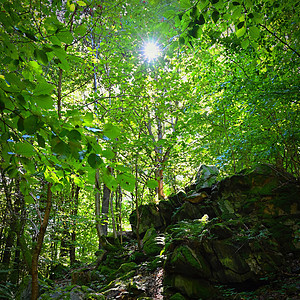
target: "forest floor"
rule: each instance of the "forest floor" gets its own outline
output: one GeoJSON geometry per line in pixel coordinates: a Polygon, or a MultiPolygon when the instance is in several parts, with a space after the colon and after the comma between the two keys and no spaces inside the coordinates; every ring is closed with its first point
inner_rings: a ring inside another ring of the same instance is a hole
{"type": "MultiPolygon", "coordinates": [[[[226,286],[218,286],[219,294],[214,300],[228,299],[243,300],[300,300],[300,263],[299,259],[290,259],[288,270],[280,270],[277,275],[272,273],[269,278],[262,278],[262,286],[250,291],[237,291],[235,288],[226,286]]],[[[148,261],[140,264],[131,278],[130,279],[132,284],[128,285],[128,281],[121,282],[119,280],[117,284],[112,285],[110,289],[105,292],[105,299],[121,299],[125,300],[142,299],[151,299],[155,300],[170,299],[170,296],[165,296],[163,292],[163,285],[164,271],[162,267],[158,267],[154,270],[150,270],[147,265],[148,261]]],[[[67,273],[64,279],[55,281],[55,287],[61,290],[71,285],[71,274],[67,273]]],[[[95,296],[102,294],[96,292],[95,283],[85,291],[90,295],[93,291],[95,296]]],[[[70,299],[98,299],[96,298],[85,298],[84,294],[77,294],[77,297],[70,299]]],[[[55,294],[52,295],[51,299],[56,299],[55,294]]],[[[81,287],[73,285],[73,289],[81,287]]],[[[184,298],[175,298],[176,299],[189,299],[188,297],[184,298]]]]}

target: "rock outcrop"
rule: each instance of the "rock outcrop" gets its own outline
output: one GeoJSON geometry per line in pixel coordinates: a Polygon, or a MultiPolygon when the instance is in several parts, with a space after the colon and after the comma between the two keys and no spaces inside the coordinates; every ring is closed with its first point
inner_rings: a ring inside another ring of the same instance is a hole
{"type": "Polygon", "coordinates": [[[150,227],[158,232],[165,233],[166,245],[163,251],[166,258],[164,265],[165,275],[165,286],[173,290],[178,291],[190,299],[216,299],[218,292],[216,285],[226,285],[249,289],[257,287],[262,283],[261,278],[275,276],[281,269],[286,267],[286,259],[289,254],[299,258],[300,246],[300,185],[291,175],[280,170],[271,165],[261,165],[249,171],[245,171],[220,181],[210,186],[193,185],[194,191],[189,187],[187,196],[183,191],[157,204],[140,207],[143,216],[141,220],[140,233],[144,234],[150,227]]]}

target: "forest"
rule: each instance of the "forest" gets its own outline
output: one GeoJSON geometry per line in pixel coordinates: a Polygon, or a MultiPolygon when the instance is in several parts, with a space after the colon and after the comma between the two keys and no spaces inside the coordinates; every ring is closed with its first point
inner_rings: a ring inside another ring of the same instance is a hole
{"type": "Polygon", "coordinates": [[[1,46],[0,81],[0,299],[295,299],[300,296],[300,71],[300,2],[295,0],[52,0],[0,0],[0,42],[1,46]]]}

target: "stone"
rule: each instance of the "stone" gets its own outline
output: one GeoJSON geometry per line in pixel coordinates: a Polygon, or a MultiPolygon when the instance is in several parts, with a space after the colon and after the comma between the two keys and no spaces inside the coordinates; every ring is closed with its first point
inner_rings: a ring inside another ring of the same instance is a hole
{"type": "Polygon", "coordinates": [[[203,192],[197,193],[196,192],[186,197],[184,200],[194,204],[197,204],[203,202],[207,197],[208,199],[208,194],[205,192],[203,192]]]}
{"type": "MultiPolygon", "coordinates": [[[[160,215],[158,205],[154,204],[155,203],[151,203],[146,205],[141,205],[139,208],[140,221],[139,228],[139,234],[141,235],[145,233],[149,228],[154,227],[157,229],[159,229],[163,228],[163,222],[160,215]]],[[[136,216],[136,211],[133,211],[130,216],[130,223],[133,231],[135,232],[136,230],[137,219],[136,216]]]]}
{"type": "Polygon", "coordinates": [[[189,276],[196,276],[200,277],[209,278],[211,274],[209,266],[203,257],[193,249],[187,245],[181,245],[176,247],[170,256],[168,261],[166,262],[165,267],[171,266],[173,272],[177,274],[181,274],[189,276]]]}
{"type": "Polygon", "coordinates": [[[163,236],[159,236],[156,231],[155,228],[151,227],[153,228],[148,229],[143,239],[143,249],[146,254],[146,255],[151,256],[159,255],[164,246],[164,240],[163,236]]]}
{"type": "Polygon", "coordinates": [[[169,199],[167,200],[161,200],[158,205],[159,212],[161,217],[161,219],[163,223],[164,228],[165,228],[171,224],[171,220],[173,212],[175,208],[172,204],[170,200],[169,199]]]}
{"type": "Polygon", "coordinates": [[[210,166],[205,165],[201,165],[197,173],[195,178],[195,182],[196,190],[198,190],[202,188],[212,187],[212,185],[216,183],[218,174],[219,174],[219,171],[216,166],[208,165],[210,166]]]}
{"type": "Polygon", "coordinates": [[[172,206],[176,208],[180,207],[183,203],[183,199],[187,198],[186,197],[186,193],[184,191],[180,190],[177,194],[169,196],[168,199],[168,200],[172,205],[172,206]]]}
{"type": "Polygon", "coordinates": [[[134,270],[139,266],[134,262],[127,262],[129,263],[125,263],[120,266],[118,270],[119,273],[128,273],[130,271],[134,270]]]}
{"type": "Polygon", "coordinates": [[[188,299],[213,299],[213,296],[215,293],[214,289],[209,282],[209,281],[197,278],[185,276],[179,275],[176,275],[172,276],[172,282],[174,287],[178,290],[185,295],[189,297],[188,299]]]}

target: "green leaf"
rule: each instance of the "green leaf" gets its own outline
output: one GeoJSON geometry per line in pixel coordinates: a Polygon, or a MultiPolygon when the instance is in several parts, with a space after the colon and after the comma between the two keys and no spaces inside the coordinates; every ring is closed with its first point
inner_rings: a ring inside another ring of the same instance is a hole
{"type": "Polygon", "coordinates": [[[61,140],[53,147],[53,152],[57,154],[59,154],[63,156],[69,156],[70,152],[70,148],[66,143],[61,140]]]}
{"type": "Polygon", "coordinates": [[[2,100],[1,98],[0,101],[0,111],[3,111],[5,108],[5,104],[2,100]]]}
{"type": "Polygon", "coordinates": [[[247,49],[249,45],[249,41],[250,40],[246,39],[242,41],[241,44],[241,45],[243,49],[247,49]]]}
{"type": "Polygon", "coordinates": [[[95,153],[91,153],[88,158],[88,162],[91,167],[95,169],[99,167],[102,163],[103,164],[102,158],[96,154],[95,153]]]}
{"type": "Polygon", "coordinates": [[[15,144],[15,153],[26,157],[32,157],[35,153],[34,148],[30,143],[26,142],[19,142],[15,144]]]}
{"type": "Polygon", "coordinates": [[[35,61],[29,61],[28,64],[32,71],[33,71],[38,74],[41,74],[43,71],[41,66],[35,61]]]}
{"type": "Polygon", "coordinates": [[[67,136],[68,136],[69,139],[73,141],[79,141],[81,140],[81,136],[80,132],[74,129],[70,131],[67,136]]]}
{"type": "Polygon", "coordinates": [[[246,27],[245,26],[241,28],[237,30],[236,29],[236,34],[238,38],[239,38],[244,35],[246,31],[246,27]]]}
{"type": "Polygon", "coordinates": [[[58,45],[54,45],[53,47],[53,51],[58,58],[62,61],[62,60],[66,59],[67,55],[66,51],[59,46],[58,45]]]}
{"type": "Polygon", "coordinates": [[[119,184],[120,184],[121,188],[122,188],[130,192],[133,192],[135,187],[136,180],[135,177],[130,174],[119,174],[116,179],[119,184]]]}
{"type": "Polygon", "coordinates": [[[37,133],[37,137],[38,145],[43,148],[45,147],[45,140],[41,135],[37,133]]]}
{"type": "Polygon", "coordinates": [[[21,157],[20,160],[22,163],[22,164],[27,172],[27,173],[32,174],[34,174],[36,170],[35,169],[35,165],[32,159],[28,159],[27,157],[21,157]]]}
{"type": "Polygon", "coordinates": [[[53,92],[54,86],[50,84],[45,81],[43,81],[39,83],[36,87],[33,92],[35,96],[36,95],[47,95],[51,94],[52,90],[53,92]]]}
{"type": "Polygon", "coordinates": [[[181,8],[186,9],[186,8],[190,8],[191,7],[191,3],[190,0],[180,0],[180,4],[181,8]]]}
{"type": "Polygon", "coordinates": [[[78,5],[82,7],[86,6],[86,3],[84,1],[78,0],[77,3],[78,5]]]}
{"type": "Polygon", "coordinates": [[[53,105],[54,103],[52,97],[49,95],[40,95],[34,98],[37,105],[37,106],[47,110],[53,109],[53,105]]]}
{"type": "Polygon", "coordinates": [[[87,32],[87,28],[86,25],[80,25],[73,31],[78,35],[84,36],[87,32]]]}
{"type": "Polygon", "coordinates": [[[69,7],[70,11],[73,12],[74,11],[76,6],[75,5],[73,2],[69,7]]]}
{"type": "Polygon", "coordinates": [[[24,120],[21,116],[18,120],[17,125],[17,127],[19,131],[23,131],[24,129],[24,120]]]}
{"type": "Polygon", "coordinates": [[[102,176],[103,181],[107,187],[111,190],[116,190],[116,189],[118,185],[118,184],[114,177],[109,174],[103,174],[103,178],[102,176]]]}
{"type": "Polygon", "coordinates": [[[59,31],[56,35],[58,39],[62,42],[66,44],[71,44],[73,41],[73,36],[71,32],[69,31],[59,31]]]}
{"type": "Polygon", "coordinates": [[[217,22],[219,19],[220,15],[218,11],[216,9],[212,14],[212,18],[215,24],[216,22],[217,24],[217,22]]]}
{"type": "Polygon", "coordinates": [[[249,34],[252,39],[258,39],[260,36],[260,30],[255,26],[251,26],[249,29],[249,34]]]}
{"type": "Polygon", "coordinates": [[[196,22],[196,24],[202,25],[205,24],[205,19],[203,14],[201,14],[196,22]]]}
{"type": "Polygon", "coordinates": [[[24,127],[25,131],[29,134],[34,134],[38,128],[38,120],[39,120],[37,116],[33,115],[32,115],[24,119],[24,127]]]}
{"type": "Polygon", "coordinates": [[[34,52],[34,54],[36,58],[41,64],[46,65],[47,65],[49,61],[48,62],[48,57],[45,51],[39,49],[35,49],[34,52]]]}
{"type": "Polygon", "coordinates": [[[22,90],[26,88],[26,85],[20,80],[18,76],[13,73],[9,73],[5,75],[5,78],[7,82],[11,85],[13,85],[17,87],[22,90]]]}
{"type": "Polygon", "coordinates": [[[110,149],[106,149],[102,151],[102,155],[108,159],[111,159],[115,157],[115,153],[111,150],[110,149]]]}
{"type": "Polygon", "coordinates": [[[233,12],[232,15],[232,19],[236,19],[241,17],[242,15],[242,7],[241,6],[237,7],[233,12]]]}
{"type": "Polygon", "coordinates": [[[148,179],[146,183],[147,187],[148,187],[152,189],[154,189],[158,187],[158,182],[156,180],[150,179],[149,181],[148,179]]]}
{"type": "Polygon", "coordinates": [[[198,8],[201,12],[205,7],[206,9],[206,6],[210,3],[209,0],[200,0],[200,1],[197,5],[198,8]]]}
{"type": "Polygon", "coordinates": [[[35,203],[33,198],[29,195],[25,195],[27,196],[24,196],[24,200],[26,204],[34,204],[35,203]]]}
{"type": "Polygon", "coordinates": [[[82,123],[86,126],[92,126],[93,124],[94,116],[93,118],[93,113],[91,112],[87,112],[83,118],[83,122],[85,123],[82,123]]]}
{"type": "Polygon", "coordinates": [[[120,129],[116,126],[111,124],[105,124],[103,132],[104,136],[108,137],[109,139],[113,139],[117,138],[120,134],[121,133],[120,129]]]}
{"type": "Polygon", "coordinates": [[[72,155],[75,159],[78,159],[79,157],[79,152],[82,151],[82,147],[80,142],[76,141],[72,142],[74,141],[69,141],[69,143],[68,143],[70,151],[72,155]]]}
{"type": "Polygon", "coordinates": [[[253,14],[253,19],[256,24],[259,24],[263,22],[263,19],[262,14],[255,12],[253,14]]]}

